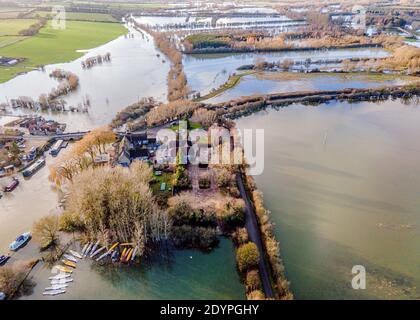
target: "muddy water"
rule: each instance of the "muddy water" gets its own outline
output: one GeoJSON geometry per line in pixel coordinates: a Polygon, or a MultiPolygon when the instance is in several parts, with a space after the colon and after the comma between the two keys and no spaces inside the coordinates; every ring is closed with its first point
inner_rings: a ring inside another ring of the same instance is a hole
{"type": "MultiPolygon", "coordinates": [[[[67,123],[67,131],[84,130],[97,126],[108,124],[118,111],[142,98],[151,96],[160,101],[166,101],[167,88],[166,81],[169,65],[162,57],[157,57],[158,52],[154,46],[153,39],[147,35],[143,35],[129,26],[128,31],[131,36],[122,36],[106,44],[91,50],[84,56],[72,62],[46,66],[44,71],[33,71],[15,78],[0,85],[0,103],[21,96],[28,96],[36,100],[42,93],[48,93],[57,86],[58,82],[48,76],[51,71],[58,68],[73,72],[79,76],[80,82],[79,88],[74,92],[62,98],[67,102],[67,106],[76,106],[89,96],[91,106],[88,113],[46,113],[45,117],[67,123]],[[101,65],[97,65],[90,69],[82,69],[81,61],[89,57],[106,54],[107,52],[111,53],[111,62],[106,62],[101,65]]],[[[23,110],[7,110],[15,114],[23,113],[23,110]]]]}
{"type": "Polygon", "coordinates": [[[385,57],[389,54],[381,49],[364,48],[364,49],[321,50],[260,53],[233,54],[229,55],[224,54],[198,55],[186,55],[183,60],[184,68],[188,81],[188,83],[192,90],[199,92],[203,95],[208,93],[214,88],[218,88],[227,81],[230,75],[237,72],[237,68],[241,66],[255,63],[256,59],[262,59],[268,62],[278,62],[287,59],[291,59],[295,61],[304,61],[309,58],[313,60],[322,60],[360,58],[376,58],[385,57]]]}
{"type": "Polygon", "coordinates": [[[266,207],[271,210],[277,236],[281,243],[281,251],[293,292],[298,299],[344,299],[363,298],[394,299],[420,299],[419,251],[420,235],[420,149],[419,132],[420,112],[419,105],[406,105],[399,101],[389,101],[384,103],[332,103],[314,107],[295,106],[260,113],[237,120],[240,128],[265,128],[265,169],[262,175],[255,177],[258,186],[264,193],[266,207]],[[367,286],[365,290],[354,290],[351,286],[353,265],[364,265],[367,273],[367,286]]]}

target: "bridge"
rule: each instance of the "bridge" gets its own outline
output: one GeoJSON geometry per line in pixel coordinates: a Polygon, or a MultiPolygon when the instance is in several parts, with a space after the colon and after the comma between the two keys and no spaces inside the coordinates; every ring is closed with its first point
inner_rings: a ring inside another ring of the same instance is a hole
{"type": "Polygon", "coordinates": [[[8,138],[15,139],[22,138],[26,140],[46,140],[44,139],[51,140],[53,139],[58,140],[80,140],[85,135],[91,131],[84,131],[82,132],[73,132],[65,133],[50,135],[25,135],[19,136],[0,134],[0,138],[8,138]]]}

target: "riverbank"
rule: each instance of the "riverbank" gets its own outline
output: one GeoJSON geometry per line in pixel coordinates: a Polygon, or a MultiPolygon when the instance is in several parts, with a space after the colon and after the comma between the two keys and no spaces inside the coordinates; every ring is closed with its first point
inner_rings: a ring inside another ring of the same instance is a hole
{"type": "Polygon", "coordinates": [[[268,107],[284,107],[295,103],[299,103],[311,105],[315,105],[334,100],[355,102],[358,101],[383,101],[389,98],[400,98],[411,99],[420,95],[420,84],[416,83],[411,85],[385,87],[374,89],[353,89],[335,90],[309,91],[285,93],[273,94],[259,96],[247,97],[217,104],[208,104],[203,107],[209,110],[216,111],[219,117],[222,116],[229,119],[235,119],[264,109],[268,107]]]}

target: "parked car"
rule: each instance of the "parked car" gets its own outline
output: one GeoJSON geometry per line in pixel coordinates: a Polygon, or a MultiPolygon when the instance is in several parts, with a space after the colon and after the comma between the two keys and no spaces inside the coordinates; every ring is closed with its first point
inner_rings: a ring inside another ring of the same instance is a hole
{"type": "Polygon", "coordinates": [[[31,237],[31,233],[29,232],[25,233],[24,233],[16,238],[16,240],[10,244],[9,248],[13,251],[17,251],[18,250],[22,247],[29,241],[31,237]]]}

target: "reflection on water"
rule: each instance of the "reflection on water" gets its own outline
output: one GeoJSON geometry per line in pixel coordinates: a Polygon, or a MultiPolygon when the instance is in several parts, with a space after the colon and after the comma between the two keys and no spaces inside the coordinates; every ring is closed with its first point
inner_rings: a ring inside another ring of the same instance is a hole
{"type": "MultiPolygon", "coordinates": [[[[66,294],[48,299],[194,299],[244,299],[244,288],[236,271],[232,242],[227,239],[221,239],[219,247],[209,254],[204,253],[194,250],[187,250],[166,252],[152,261],[142,261],[139,266],[102,266],[94,265],[88,260],[84,260],[79,263],[73,274],[74,282],[69,287],[66,294]]],[[[50,269],[40,265],[34,272],[34,279],[37,283],[31,295],[21,298],[38,299],[46,299],[42,294],[44,288],[49,286],[48,277],[52,275],[50,269]]]]}
{"type": "MultiPolygon", "coordinates": [[[[90,261],[82,261],[73,275],[74,283],[70,285],[66,295],[50,299],[203,299],[244,299],[244,288],[236,271],[233,245],[231,241],[226,239],[221,239],[219,247],[209,254],[205,254],[198,251],[191,250],[166,252],[167,255],[158,256],[151,262],[141,262],[140,266],[131,268],[124,267],[118,268],[96,267],[91,265],[90,261]]],[[[32,178],[25,180],[20,176],[20,185],[11,193],[7,193],[0,200],[0,255],[7,252],[9,243],[13,241],[18,234],[31,230],[34,222],[46,215],[59,212],[57,206],[59,196],[48,180],[48,166],[70,152],[70,147],[61,151],[57,159],[47,156],[47,165],[39,170],[32,178]]],[[[23,296],[22,299],[46,299],[41,293],[49,286],[48,277],[52,275],[50,269],[40,263],[31,274],[36,285],[29,296],[23,296]]],[[[14,254],[12,261],[25,261],[39,257],[37,244],[32,240],[25,248],[14,254]]],[[[0,178],[0,186],[6,185],[10,178],[0,178]]]]}
{"type": "MultiPolygon", "coordinates": [[[[80,81],[80,85],[78,89],[64,98],[68,106],[76,106],[88,96],[91,102],[91,107],[88,114],[57,113],[48,115],[48,117],[68,124],[67,131],[91,129],[93,127],[108,124],[118,111],[142,98],[152,96],[159,101],[165,101],[167,92],[166,81],[169,65],[162,62],[162,57],[157,57],[158,52],[155,48],[153,40],[150,36],[143,36],[137,31],[129,27],[129,31],[134,37],[121,36],[117,39],[97,48],[93,49],[83,57],[72,62],[46,66],[44,71],[33,71],[13,79],[0,85],[0,103],[21,96],[27,96],[37,99],[42,93],[48,93],[58,85],[57,81],[49,77],[49,73],[57,67],[78,74],[80,81]],[[91,56],[102,55],[111,52],[111,62],[95,66],[93,68],[84,70],[81,66],[81,61],[91,56]]],[[[21,113],[23,110],[13,110],[14,113],[21,113]]]]}
{"type": "Polygon", "coordinates": [[[419,132],[420,111],[417,104],[406,105],[399,101],[388,101],[384,103],[361,103],[353,104],[336,102],[316,107],[307,107],[296,105],[276,111],[271,110],[240,119],[237,125],[242,128],[264,128],[266,149],[264,174],[256,177],[257,185],[264,193],[266,205],[272,212],[272,218],[276,224],[276,234],[280,241],[287,274],[296,297],[302,299],[401,298],[416,299],[420,297],[420,275],[418,271],[420,234],[420,201],[418,195],[420,188],[420,149],[419,132]],[[367,270],[367,290],[351,290],[352,265],[363,264],[367,270]]]}
{"type": "Polygon", "coordinates": [[[364,49],[321,50],[297,51],[272,52],[268,53],[257,53],[235,54],[228,55],[224,54],[192,55],[188,55],[184,56],[183,64],[189,85],[194,91],[199,92],[203,95],[209,93],[213,88],[217,88],[226,82],[230,75],[236,72],[238,67],[249,64],[255,63],[255,59],[262,58],[268,62],[278,62],[284,59],[292,59],[295,61],[304,61],[309,58],[314,61],[324,59],[328,60],[335,59],[366,58],[379,58],[388,56],[387,52],[381,49],[364,48],[364,49]]]}
{"type": "Polygon", "coordinates": [[[339,90],[347,88],[370,88],[382,86],[395,85],[401,85],[407,83],[404,79],[396,77],[394,78],[374,79],[361,75],[313,75],[299,74],[291,79],[281,79],[277,80],[265,79],[261,79],[257,76],[253,75],[244,76],[236,87],[232,88],[213,98],[206,100],[209,103],[217,103],[236,99],[245,96],[265,94],[282,93],[298,91],[339,90]]]}

